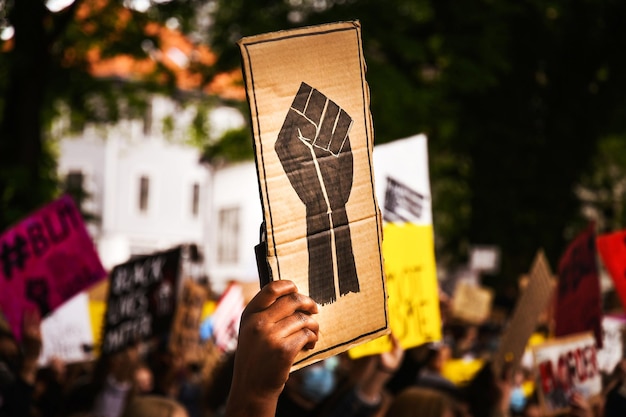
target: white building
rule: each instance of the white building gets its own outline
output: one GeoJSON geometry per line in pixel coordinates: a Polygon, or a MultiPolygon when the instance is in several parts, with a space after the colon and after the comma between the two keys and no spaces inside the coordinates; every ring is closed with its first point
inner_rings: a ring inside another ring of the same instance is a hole
{"type": "MultiPolygon", "coordinates": [[[[82,208],[99,219],[89,226],[104,266],[109,269],[135,255],[145,254],[184,243],[194,243],[202,247],[206,244],[210,219],[208,199],[211,177],[209,168],[200,162],[200,150],[186,143],[185,137],[194,115],[194,107],[181,108],[165,97],[154,97],[145,120],[124,120],[113,126],[89,126],[79,135],[60,140],[59,173],[69,183],[82,186],[91,196],[82,208]],[[170,129],[162,129],[163,120],[174,121],[170,129]]],[[[234,109],[221,108],[211,114],[213,128],[220,130],[241,126],[244,118],[234,109]]]]}

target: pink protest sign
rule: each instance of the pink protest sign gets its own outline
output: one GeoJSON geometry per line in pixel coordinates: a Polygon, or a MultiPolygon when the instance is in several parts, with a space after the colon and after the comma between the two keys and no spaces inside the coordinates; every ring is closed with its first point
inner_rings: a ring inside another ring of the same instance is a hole
{"type": "Polygon", "coordinates": [[[21,324],[24,311],[37,309],[44,317],[73,296],[104,278],[106,274],[86,229],[79,210],[69,196],[63,196],[40,209],[4,233],[0,237],[0,306],[17,340],[21,340],[21,324]]]}

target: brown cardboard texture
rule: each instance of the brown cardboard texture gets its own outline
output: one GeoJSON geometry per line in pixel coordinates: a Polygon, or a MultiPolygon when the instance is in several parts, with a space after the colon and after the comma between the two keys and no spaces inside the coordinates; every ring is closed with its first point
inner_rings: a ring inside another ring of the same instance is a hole
{"type": "Polygon", "coordinates": [[[186,364],[193,363],[200,363],[204,362],[205,350],[204,344],[201,340],[199,330],[201,323],[202,310],[205,302],[208,297],[208,292],[206,288],[190,279],[185,279],[182,288],[182,292],[173,321],[169,342],[169,348],[172,353],[182,358],[186,364]]]}
{"type": "Polygon", "coordinates": [[[513,370],[517,370],[528,341],[531,335],[535,329],[541,315],[546,309],[554,293],[555,283],[543,251],[540,250],[536,255],[532,265],[527,285],[516,306],[511,319],[506,330],[501,338],[500,346],[492,361],[496,375],[500,375],[504,365],[508,363],[513,370]]]}
{"type": "Polygon", "coordinates": [[[454,294],[451,305],[451,312],[453,317],[471,324],[481,324],[488,319],[491,311],[493,298],[493,291],[488,288],[461,281],[456,285],[454,294]]]}
{"type": "Polygon", "coordinates": [[[320,306],[316,319],[320,324],[319,339],[314,350],[303,352],[295,359],[294,370],[388,333],[387,298],[381,250],[381,218],[374,191],[372,158],[373,136],[369,102],[369,90],[365,78],[365,65],[361,45],[361,28],[359,22],[342,22],[244,38],[239,42],[253,129],[256,162],[267,237],[267,259],[273,280],[286,279],[294,281],[301,292],[310,295],[320,306]]]}

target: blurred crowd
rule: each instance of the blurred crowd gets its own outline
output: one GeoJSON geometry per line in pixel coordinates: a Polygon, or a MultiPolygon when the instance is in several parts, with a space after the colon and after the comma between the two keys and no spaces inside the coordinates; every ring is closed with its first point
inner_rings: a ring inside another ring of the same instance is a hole
{"type": "MultiPolygon", "coordinates": [[[[389,352],[353,359],[346,352],[290,372],[295,355],[303,349],[311,349],[317,340],[318,327],[314,319],[316,304],[284,280],[267,285],[248,304],[242,316],[238,347],[234,352],[219,352],[209,373],[204,363],[188,363],[168,350],[167,339],[138,343],[112,355],[100,355],[94,362],[66,364],[55,358],[43,367],[37,362],[42,346],[39,315],[32,313],[24,316],[22,341],[18,344],[6,328],[0,334],[0,416],[41,417],[77,416],[112,417],[233,417],[237,416],[348,417],[535,417],[544,415],[536,389],[532,367],[506,366],[499,375],[494,372],[490,360],[502,329],[493,326],[460,324],[446,319],[443,305],[443,340],[405,350],[391,333],[392,348],[389,352]],[[443,372],[445,364],[452,360],[472,360],[481,359],[482,367],[463,383],[449,379],[443,372]]],[[[590,399],[575,391],[567,394],[569,408],[560,415],[578,417],[626,417],[626,360],[622,360],[610,374],[603,375],[603,395],[590,399]]],[[[548,331],[538,327],[537,333],[548,331]]]]}

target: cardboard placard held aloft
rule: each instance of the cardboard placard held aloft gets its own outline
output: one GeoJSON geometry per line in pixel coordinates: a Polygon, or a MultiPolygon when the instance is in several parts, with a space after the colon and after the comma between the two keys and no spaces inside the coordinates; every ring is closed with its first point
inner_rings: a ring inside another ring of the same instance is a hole
{"type": "Polygon", "coordinates": [[[491,289],[463,281],[456,285],[454,294],[451,305],[451,314],[454,318],[467,323],[477,325],[481,324],[487,320],[491,312],[494,295],[491,289]]]}
{"type": "Polygon", "coordinates": [[[267,258],[272,280],[287,279],[295,282],[300,291],[311,296],[321,307],[316,318],[320,325],[319,341],[313,351],[304,352],[295,360],[294,369],[335,354],[388,332],[385,282],[381,252],[382,224],[375,193],[372,158],[373,134],[359,22],[343,22],[247,37],[240,41],[248,100],[250,105],[257,167],[267,241],[267,258]]]}
{"type": "Polygon", "coordinates": [[[554,293],[555,283],[544,252],[540,250],[536,255],[531,268],[527,286],[516,304],[513,314],[501,339],[499,348],[493,359],[493,364],[496,375],[500,375],[505,364],[510,365],[513,370],[517,370],[526,346],[537,324],[539,317],[548,305],[554,293]]]}
{"type": "Polygon", "coordinates": [[[203,362],[206,349],[200,338],[200,334],[199,330],[201,322],[203,306],[208,296],[208,289],[188,278],[182,283],[182,293],[173,319],[172,328],[169,340],[169,351],[182,358],[186,364],[198,364],[203,362]]]}

